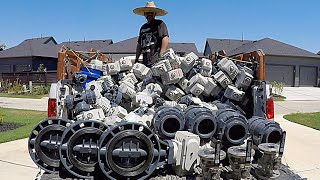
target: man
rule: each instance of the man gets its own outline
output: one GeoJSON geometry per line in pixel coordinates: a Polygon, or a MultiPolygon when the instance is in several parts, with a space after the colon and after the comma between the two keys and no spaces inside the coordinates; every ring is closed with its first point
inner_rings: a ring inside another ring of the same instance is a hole
{"type": "Polygon", "coordinates": [[[147,2],[146,6],[144,7],[134,9],[133,11],[135,14],[145,16],[147,22],[140,29],[138,42],[136,50],[136,63],[142,53],[143,57],[143,64],[150,68],[161,56],[168,47],[168,43],[169,39],[168,31],[165,23],[161,20],[155,19],[155,16],[163,16],[167,14],[165,10],[158,8],[155,6],[154,2],[147,2]]]}

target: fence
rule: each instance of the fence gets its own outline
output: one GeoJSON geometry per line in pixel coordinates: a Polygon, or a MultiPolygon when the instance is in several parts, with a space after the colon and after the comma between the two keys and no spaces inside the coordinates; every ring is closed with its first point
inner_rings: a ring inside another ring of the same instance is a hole
{"type": "Polygon", "coordinates": [[[1,77],[4,81],[8,80],[11,82],[13,82],[17,80],[18,79],[21,83],[22,84],[28,84],[30,80],[35,85],[46,85],[44,86],[51,85],[49,84],[57,81],[57,71],[50,71],[48,72],[28,72],[10,73],[2,73],[1,77]]]}

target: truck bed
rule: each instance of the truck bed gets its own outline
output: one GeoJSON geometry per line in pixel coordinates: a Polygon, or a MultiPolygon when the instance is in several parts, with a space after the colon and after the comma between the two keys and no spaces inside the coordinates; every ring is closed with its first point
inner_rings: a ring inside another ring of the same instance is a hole
{"type": "MultiPolygon", "coordinates": [[[[299,176],[299,175],[295,173],[287,166],[282,164],[279,169],[280,173],[280,176],[274,180],[304,180],[307,178],[303,178],[299,176]]],[[[181,177],[174,175],[163,175],[159,176],[150,178],[153,180],[199,180],[202,178],[200,177],[181,177]]],[[[40,178],[40,180],[79,180],[75,178],[60,178],[59,175],[55,174],[48,174],[44,173],[40,178]]],[[[260,178],[252,177],[252,180],[257,180],[260,178]]],[[[256,164],[253,164],[253,169],[256,164]]]]}

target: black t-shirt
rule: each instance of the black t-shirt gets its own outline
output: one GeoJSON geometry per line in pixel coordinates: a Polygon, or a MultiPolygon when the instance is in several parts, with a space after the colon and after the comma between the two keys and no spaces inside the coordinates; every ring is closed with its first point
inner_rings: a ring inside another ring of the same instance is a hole
{"type": "Polygon", "coordinates": [[[154,19],[153,21],[149,23],[145,23],[140,29],[139,37],[138,42],[140,44],[142,51],[143,58],[143,62],[146,66],[150,67],[158,60],[161,47],[162,43],[162,39],[166,36],[168,36],[168,31],[166,25],[163,21],[154,19]]]}

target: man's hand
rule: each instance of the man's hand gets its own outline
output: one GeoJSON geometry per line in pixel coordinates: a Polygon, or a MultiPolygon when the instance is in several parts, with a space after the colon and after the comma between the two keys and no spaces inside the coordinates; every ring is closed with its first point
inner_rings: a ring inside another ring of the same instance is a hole
{"type": "Polygon", "coordinates": [[[164,52],[166,51],[168,47],[169,38],[170,37],[166,36],[162,39],[162,46],[161,44],[160,55],[159,53],[160,57],[162,57],[164,52]]]}

